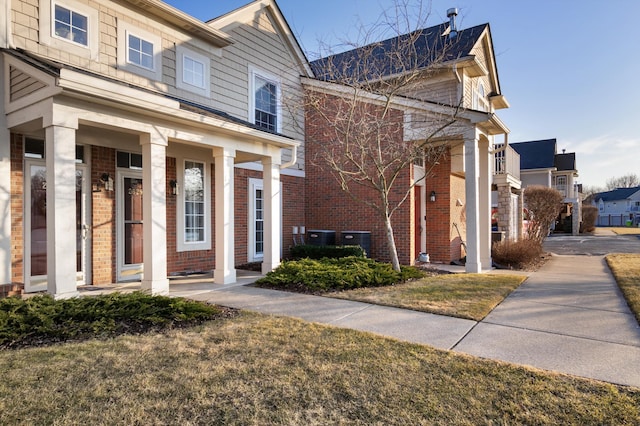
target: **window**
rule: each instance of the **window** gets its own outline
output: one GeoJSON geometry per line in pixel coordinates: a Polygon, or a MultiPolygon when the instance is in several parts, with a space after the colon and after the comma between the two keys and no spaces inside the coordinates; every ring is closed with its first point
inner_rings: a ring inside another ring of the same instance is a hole
{"type": "Polygon", "coordinates": [[[130,34],[128,36],[128,62],[151,70],[154,70],[154,61],[153,44],[134,35],[130,34]]]}
{"type": "Polygon", "coordinates": [[[205,200],[204,193],[204,163],[199,163],[191,161],[185,161],[184,174],[184,242],[186,243],[201,242],[205,241],[205,213],[204,204],[205,200]]]}
{"type": "Polygon", "coordinates": [[[263,181],[259,179],[252,179],[249,179],[249,222],[249,261],[259,261],[263,259],[264,255],[264,204],[263,181]]]}
{"type": "Polygon", "coordinates": [[[489,106],[486,97],[484,85],[482,82],[478,82],[476,89],[473,94],[473,103],[472,108],[476,110],[485,111],[489,111],[489,106]]]}
{"type": "Polygon", "coordinates": [[[117,58],[118,68],[147,78],[151,80],[162,81],[162,53],[161,51],[162,41],[161,37],[149,32],[136,27],[122,19],[118,19],[117,24],[117,58]]]}
{"type": "Polygon", "coordinates": [[[168,193],[167,197],[176,197],[177,210],[176,215],[176,243],[178,252],[201,250],[211,250],[211,195],[210,164],[190,159],[176,159],[177,169],[177,180],[176,184],[179,189],[176,196],[168,193]]]}
{"type": "Polygon", "coordinates": [[[555,184],[556,190],[558,190],[562,195],[566,197],[567,195],[567,177],[562,175],[555,177],[555,184]]]}
{"type": "Polygon", "coordinates": [[[250,90],[252,94],[250,101],[250,119],[257,126],[270,131],[276,132],[280,131],[281,124],[279,119],[280,113],[279,103],[280,95],[280,84],[277,78],[268,75],[264,73],[251,70],[250,90]]]}
{"type": "Polygon", "coordinates": [[[98,10],[76,0],[39,0],[39,7],[38,32],[40,43],[76,56],[97,61],[99,56],[98,10]]]}
{"type": "Polygon", "coordinates": [[[66,39],[84,46],[88,46],[88,17],[84,15],[56,4],[55,6],[54,29],[55,36],[61,38],[66,39]]]}
{"type": "Polygon", "coordinates": [[[210,97],[210,57],[195,52],[182,46],[176,46],[177,62],[177,77],[176,84],[178,88],[206,97],[210,97]]]}
{"type": "Polygon", "coordinates": [[[125,152],[121,151],[117,151],[116,156],[116,162],[118,168],[125,168],[129,169],[142,170],[142,156],[141,154],[125,152]]]}

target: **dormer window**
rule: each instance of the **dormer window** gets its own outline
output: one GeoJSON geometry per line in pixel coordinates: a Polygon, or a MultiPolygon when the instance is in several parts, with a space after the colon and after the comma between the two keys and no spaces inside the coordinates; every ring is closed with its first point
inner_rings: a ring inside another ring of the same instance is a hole
{"type": "Polygon", "coordinates": [[[273,132],[279,132],[281,124],[280,121],[280,82],[276,77],[260,71],[250,69],[250,106],[249,117],[252,122],[257,126],[273,132]]]}
{"type": "Polygon", "coordinates": [[[478,82],[476,89],[473,94],[473,103],[472,107],[473,109],[486,112],[489,111],[489,107],[483,82],[478,82]]]}
{"type": "Polygon", "coordinates": [[[88,46],[88,17],[82,14],[57,4],[55,6],[54,35],[57,37],[68,40],[83,46],[88,46]]]}

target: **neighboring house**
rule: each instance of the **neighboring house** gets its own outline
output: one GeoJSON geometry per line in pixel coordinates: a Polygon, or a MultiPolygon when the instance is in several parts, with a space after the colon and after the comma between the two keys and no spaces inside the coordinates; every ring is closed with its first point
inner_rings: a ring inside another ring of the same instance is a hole
{"type": "Polygon", "coordinates": [[[292,123],[302,121],[301,113],[282,108],[281,98],[301,95],[300,76],[312,77],[310,66],[274,0],[259,0],[206,24],[158,0],[0,0],[0,79],[4,96],[0,117],[0,284],[29,292],[45,290],[59,298],[76,296],[78,285],[142,280],[142,288],[155,293],[168,293],[169,275],[193,271],[214,271],[214,282],[222,284],[236,281],[236,265],[261,261],[264,273],[276,267],[289,250],[293,227],[304,222],[304,133],[292,123]]]}
{"type": "MultiPolygon", "coordinates": [[[[441,56],[437,49],[447,44],[444,61],[416,81],[411,88],[395,98],[392,107],[396,113],[389,115],[400,125],[404,124],[403,140],[409,142],[424,138],[424,131],[416,117],[429,117],[439,114],[450,114],[458,104],[464,108],[451,132],[443,142],[447,147],[447,153],[423,181],[425,170],[420,164],[413,165],[402,177],[403,181],[399,185],[405,188],[414,182],[419,181],[410,197],[392,217],[400,263],[411,264],[420,252],[429,254],[431,261],[448,263],[466,257],[466,271],[475,272],[491,267],[491,250],[490,205],[493,163],[494,136],[507,134],[508,130],[494,111],[509,106],[500,89],[490,28],[488,24],[455,31],[453,20],[423,30],[317,60],[311,64],[318,79],[302,79],[306,89],[324,93],[337,99],[346,95],[330,70],[336,67],[349,76],[350,69],[357,69],[362,57],[374,52],[380,58],[388,56],[402,38],[413,40],[413,46],[408,50],[441,56]]],[[[339,184],[319,165],[308,163],[306,171],[307,200],[306,225],[312,229],[334,230],[339,233],[349,230],[371,231],[373,257],[385,259],[386,254],[386,237],[382,220],[368,207],[357,203],[342,191],[339,184]]],[[[307,136],[306,143],[307,158],[314,158],[332,132],[323,130],[322,126],[331,127],[321,116],[306,115],[307,136]]],[[[394,78],[403,72],[391,67],[382,67],[381,79],[394,78]]],[[[373,93],[361,96],[374,106],[378,100],[373,93]]],[[[431,64],[426,60],[423,65],[427,67],[431,64]]]]}
{"type": "Polygon", "coordinates": [[[597,193],[592,196],[592,204],[598,208],[598,217],[597,226],[626,226],[631,225],[636,226],[640,226],[640,186],[628,188],[620,188],[605,192],[597,193]]]}
{"type": "Polygon", "coordinates": [[[578,174],[576,163],[575,153],[557,153],[557,143],[556,139],[541,140],[513,143],[509,144],[521,157],[520,176],[523,188],[533,185],[538,185],[556,189],[563,195],[564,206],[553,229],[559,231],[571,232],[574,236],[579,233],[582,216],[582,208],[581,187],[576,181],[578,174]]]}

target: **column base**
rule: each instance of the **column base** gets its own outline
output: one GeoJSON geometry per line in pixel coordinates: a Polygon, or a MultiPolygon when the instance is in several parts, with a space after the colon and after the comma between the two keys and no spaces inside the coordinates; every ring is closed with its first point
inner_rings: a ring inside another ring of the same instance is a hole
{"type": "Polygon", "coordinates": [[[142,290],[149,292],[153,295],[169,295],[169,279],[162,279],[160,280],[142,280],[141,285],[142,290]]]}
{"type": "Polygon", "coordinates": [[[53,293],[52,295],[55,300],[59,300],[75,298],[80,296],[80,293],[76,290],[72,291],[60,293],[53,293]]]}
{"type": "Polygon", "coordinates": [[[482,272],[481,263],[471,263],[467,261],[465,265],[465,272],[468,273],[480,273],[482,272]]]}
{"type": "Polygon", "coordinates": [[[226,270],[220,270],[216,269],[214,272],[214,283],[217,284],[222,284],[222,285],[235,283],[237,280],[236,269],[226,270]]]}
{"type": "Polygon", "coordinates": [[[262,264],[262,268],[261,270],[262,274],[267,274],[267,273],[272,271],[278,267],[279,265],[280,267],[280,262],[278,262],[274,264],[270,264],[263,262],[262,264]]]}

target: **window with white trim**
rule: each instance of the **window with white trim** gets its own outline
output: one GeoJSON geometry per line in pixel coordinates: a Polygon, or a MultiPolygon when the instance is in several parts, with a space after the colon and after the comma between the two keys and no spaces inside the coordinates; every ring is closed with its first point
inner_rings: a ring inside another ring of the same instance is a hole
{"type": "Polygon", "coordinates": [[[204,163],[192,161],[185,161],[184,172],[184,234],[184,243],[203,242],[205,238],[205,213],[204,206],[205,202],[204,191],[204,163]]]}
{"type": "Polygon", "coordinates": [[[486,94],[484,85],[480,80],[477,84],[476,88],[473,93],[473,103],[472,108],[476,110],[485,111],[489,111],[489,106],[488,102],[486,98],[486,94]]]}
{"type": "Polygon", "coordinates": [[[281,88],[279,79],[274,76],[264,72],[250,69],[250,106],[249,117],[251,122],[260,127],[270,131],[279,132],[281,128],[280,94],[281,88]]]}
{"type": "Polygon", "coordinates": [[[131,72],[156,81],[162,81],[162,41],[161,37],[150,32],[141,29],[119,18],[117,25],[117,52],[118,68],[131,72]]]}
{"type": "Polygon", "coordinates": [[[210,59],[206,56],[195,52],[182,46],[176,46],[177,64],[177,75],[176,84],[178,88],[192,92],[205,97],[210,97],[210,59]]]}
{"type": "Polygon", "coordinates": [[[154,62],[153,43],[136,36],[136,35],[129,33],[127,44],[128,42],[127,60],[128,62],[145,68],[150,70],[154,70],[154,62]]]}
{"type": "Polygon", "coordinates": [[[67,53],[94,60],[98,60],[99,55],[98,10],[75,0],[39,0],[39,37],[40,43],[63,51],[67,53]]]}
{"type": "Polygon", "coordinates": [[[88,46],[88,17],[80,13],[57,4],[54,5],[54,35],[59,38],[65,39],[84,46],[88,46]]]}
{"type": "Polygon", "coordinates": [[[263,259],[264,255],[264,203],[263,180],[250,178],[249,181],[249,222],[249,261],[258,261],[263,259]]]}
{"type": "Polygon", "coordinates": [[[178,166],[176,187],[180,189],[176,191],[177,203],[177,251],[207,250],[211,249],[211,199],[209,169],[208,163],[187,159],[177,159],[176,163],[178,166]]]}

